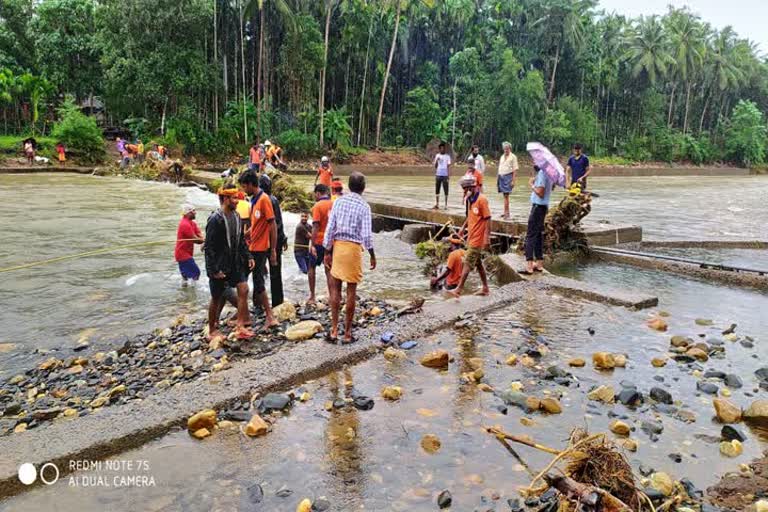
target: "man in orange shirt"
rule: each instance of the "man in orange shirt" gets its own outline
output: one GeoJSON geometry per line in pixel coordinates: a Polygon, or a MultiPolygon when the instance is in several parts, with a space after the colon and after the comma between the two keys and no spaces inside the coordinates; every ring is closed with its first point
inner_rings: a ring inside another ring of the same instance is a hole
{"type": "Polygon", "coordinates": [[[317,171],[316,175],[315,184],[322,184],[330,188],[332,185],[333,175],[333,171],[331,167],[329,158],[326,156],[321,157],[321,164],[317,171]]]}
{"type": "Polygon", "coordinates": [[[337,177],[333,179],[331,186],[331,199],[333,203],[338,199],[343,196],[343,185],[340,178],[337,177]]]}
{"type": "Polygon", "coordinates": [[[266,290],[264,281],[267,261],[275,266],[277,258],[277,228],[275,220],[275,216],[270,197],[259,188],[257,173],[248,170],[242,177],[240,182],[246,194],[251,195],[250,229],[248,243],[248,248],[255,263],[253,270],[253,287],[252,294],[254,306],[261,306],[265,314],[265,328],[270,328],[279,324],[273,316],[266,290]]]}
{"type": "Polygon", "coordinates": [[[257,172],[261,171],[262,164],[263,158],[262,152],[259,146],[258,141],[254,141],[249,151],[249,162],[248,169],[257,172]]]}
{"type": "Polygon", "coordinates": [[[482,288],[478,295],[489,295],[489,290],[486,271],[483,265],[483,260],[490,248],[491,214],[487,198],[480,192],[480,186],[474,176],[467,175],[461,180],[460,184],[464,190],[467,203],[467,219],[461,231],[467,234],[468,248],[464,260],[461,278],[457,288],[449,293],[456,297],[460,295],[467,278],[472,269],[477,269],[482,283],[482,288]]]}
{"type": "Polygon", "coordinates": [[[449,291],[457,288],[461,280],[463,265],[462,261],[465,255],[463,247],[463,240],[457,236],[451,236],[449,240],[451,245],[451,251],[448,257],[445,270],[439,275],[431,279],[430,284],[432,288],[437,287],[441,281],[445,280],[444,289],[449,291]]]}
{"type": "MultiPolygon", "coordinates": [[[[329,187],[323,184],[317,184],[314,191],[316,202],[311,211],[313,223],[312,236],[309,250],[311,258],[310,265],[308,272],[308,277],[310,293],[308,304],[313,304],[316,299],[315,289],[316,287],[316,267],[324,263],[325,250],[323,244],[323,240],[333,204],[329,195],[329,187]]],[[[328,283],[329,269],[325,267],[326,282],[328,283]]]]}

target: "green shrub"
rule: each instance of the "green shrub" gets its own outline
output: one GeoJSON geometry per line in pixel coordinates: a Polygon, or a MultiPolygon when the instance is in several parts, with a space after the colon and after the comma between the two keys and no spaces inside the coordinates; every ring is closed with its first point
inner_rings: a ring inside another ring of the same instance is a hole
{"type": "Polygon", "coordinates": [[[316,156],[321,152],[318,139],[314,134],[306,134],[298,130],[291,129],[278,134],[275,138],[276,142],[282,147],[286,157],[293,159],[298,159],[316,156]]]}
{"type": "Polygon", "coordinates": [[[753,102],[740,100],[734,108],[726,129],[725,137],[726,150],[729,157],[742,164],[748,166],[763,163],[765,157],[767,129],[763,118],[763,114],[753,102]]]}
{"type": "Polygon", "coordinates": [[[94,118],[87,116],[80,111],[72,99],[68,97],[58,111],[60,119],[54,126],[52,132],[52,138],[63,143],[67,148],[75,153],[81,161],[92,163],[102,161],[105,154],[103,135],[94,118]]]}
{"type": "Polygon", "coordinates": [[[348,115],[345,108],[333,109],[325,111],[324,116],[324,141],[329,147],[334,148],[340,145],[350,145],[350,141],[352,130],[348,120],[348,115]]]}

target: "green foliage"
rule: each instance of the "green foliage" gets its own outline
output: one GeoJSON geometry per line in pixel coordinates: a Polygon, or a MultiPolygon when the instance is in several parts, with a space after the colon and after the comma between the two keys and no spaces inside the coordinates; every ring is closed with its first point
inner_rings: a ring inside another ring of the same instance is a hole
{"type": "Polygon", "coordinates": [[[297,130],[291,129],[280,133],[275,138],[277,142],[283,149],[286,157],[292,159],[301,159],[318,155],[321,151],[317,136],[313,134],[307,134],[297,130]]]}
{"type": "Polygon", "coordinates": [[[753,102],[741,100],[734,109],[726,129],[726,135],[725,146],[729,157],[747,166],[758,165],[764,162],[766,147],[766,127],[762,113],[753,102]]]}
{"type": "MultiPolygon", "coordinates": [[[[423,87],[416,87],[406,94],[406,103],[404,111],[404,123],[406,130],[406,141],[415,145],[424,146],[428,141],[432,139],[436,129],[440,129],[439,125],[443,120],[441,115],[440,108],[436,100],[436,96],[434,92],[431,88],[423,87]]],[[[443,137],[448,137],[446,132],[443,137]]]]}
{"type": "Polygon", "coordinates": [[[599,125],[597,118],[592,110],[585,107],[581,107],[575,99],[569,96],[559,97],[556,103],[557,109],[563,113],[570,123],[571,131],[571,136],[575,139],[579,139],[570,142],[580,142],[589,146],[593,145],[598,135],[599,125]]]}
{"type": "Polygon", "coordinates": [[[82,113],[74,103],[72,98],[68,97],[58,111],[60,120],[54,126],[52,132],[53,138],[64,143],[67,148],[75,153],[81,161],[93,163],[101,161],[104,156],[104,140],[101,131],[97,125],[95,119],[82,113]]]}
{"type": "Polygon", "coordinates": [[[572,138],[571,122],[565,113],[559,110],[548,110],[545,116],[544,123],[542,130],[542,137],[552,148],[562,152],[566,150],[572,138]]]}
{"type": "Polygon", "coordinates": [[[349,145],[352,132],[348,119],[348,115],[345,108],[339,109],[332,109],[324,111],[324,137],[326,142],[331,148],[335,148],[340,145],[349,145]]]}

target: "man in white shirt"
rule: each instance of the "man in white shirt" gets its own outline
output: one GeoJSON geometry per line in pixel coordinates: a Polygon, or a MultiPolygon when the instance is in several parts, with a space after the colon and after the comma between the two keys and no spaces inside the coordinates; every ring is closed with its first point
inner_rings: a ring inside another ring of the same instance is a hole
{"type": "Polygon", "coordinates": [[[509,202],[509,194],[514,190],[516,173],[519,169],[518,162],[516,155],[511,152],[511,144],[508,142],[502,142],[503,153],[499,160],[497,178],[497,189],[499,193],[503,194],[504,200],[504,212],[501,218],[510,219],[509,202]]]}
{"type": "Polygon", "coordinates": [[[484,159],[479,153],[479,146],[475,144],[472,148],[472,155],[474,159],[475,165],[475,169],[479,171],[480,173],[485,174],[485,164],[484,159]]]}
{"type": "Polygon", "coordinates": [[[435,155],[434,162],[433,162],[436,172],[435,189],[436,201],[433,209],[439,209],[440,188],[443,188],[445,199],[445,209],[447,210],[448,197],[449,177],[450,166],[452,165],[451,156],[446,153],[446,148],[445,143],[441,142],[439,145],[439,153],[435,155]]]}

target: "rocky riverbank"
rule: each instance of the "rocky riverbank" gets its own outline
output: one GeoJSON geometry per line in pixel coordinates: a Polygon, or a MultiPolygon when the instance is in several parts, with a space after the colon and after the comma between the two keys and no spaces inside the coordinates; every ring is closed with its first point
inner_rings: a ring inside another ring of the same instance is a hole
{"type": "MultiPolygon", "coordinates": [[[[228,328],[223,329],[228,338],[221,344],[213,345],[206,340],[204,319],[193,320],[183,316],[167,328],[116,343],[113,350],[94,352],[87,343],[40,354],[45,359],[37,365],[0,383],[0,435],[18,434],[51,421],[65,420],[87,415],[101,408],[141,399],[175,385],[204,378],[229,367],[238,360],[265,357],[278,351],[287,343],[299,342],[312,337],[323,337],[330,324],[330,313],[325,303],[321,302],[314,306],[285,303],[275,310],[281,323],[280,327],[245,342],[236,341],[228,328]]],[[[366,299],[358,303],[356,326],[363,327],[389,322],[398,316],[398,309],[384,301],[366,299]]],[[[263,324],[263,314],[254,316],[255,326],[263,324]]]]}

